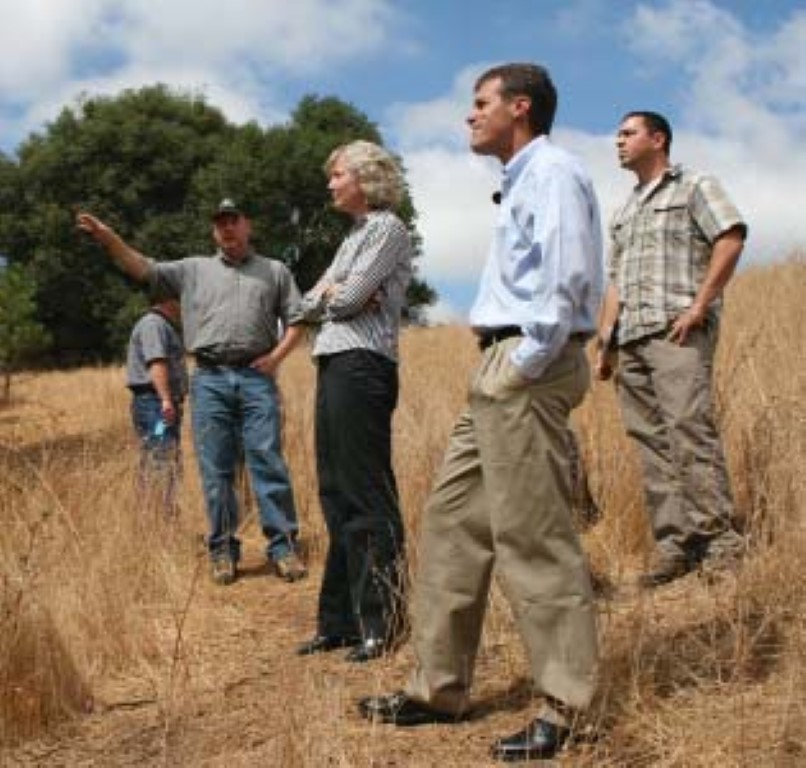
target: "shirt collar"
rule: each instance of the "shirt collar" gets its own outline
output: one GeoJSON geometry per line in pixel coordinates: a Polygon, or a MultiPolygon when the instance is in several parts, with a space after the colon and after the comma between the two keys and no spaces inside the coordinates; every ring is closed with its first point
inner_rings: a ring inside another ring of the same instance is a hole
{"type": "Polygon", "coordinates": [[[665,178],[675,179],[679,177],[683,172],[683,168],[681,164],[674,164],[676,165],[669,166],[664,174],[665,178]]]}
{"type": "Polygon", "coordinates": [[[533,139],[519,150],[513,156],[503,167],[502,192],[505,194],[514,184],[527,165],[529,164],[532,158],[548,144],[548,136],[542,135],[533,139]]]}
{"type": "Polygon", "coordinates": [[[238,267],[243,265],[250,261],[254,253],[253,249],[250,247],[247,251],[243,259],[239,262],[234,262],[230,260],[220,248],[217,251],[216,255],[225,266],[232,267],[238,267]]]}
{"type": "Polygon", "coordinates": [[[635,194],[641,198],[645,198],[652,194],[657,189],[668,181],[675,180],[681,176],[683,172],[682,164],[675,164],[667,167],[659,177],[644,185],[637,184],[634,188],[635,194]]]}
{"type": "Polygon", "coordinates": [[[377,209],[373,208],[368,210],[367,212],[358,216],[353,219],[353,225],[352,229],[357,229],[361,227],[367,223],[370,219],[380,214],[384,209],[377,209]]]}

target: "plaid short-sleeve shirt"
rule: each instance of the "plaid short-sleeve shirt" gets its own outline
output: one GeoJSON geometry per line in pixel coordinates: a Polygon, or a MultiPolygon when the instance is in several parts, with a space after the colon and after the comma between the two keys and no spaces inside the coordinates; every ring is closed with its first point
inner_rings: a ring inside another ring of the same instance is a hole
{"type": "MultiPolygon", "coordinates": [[[[642,188],[636,188],[625,204],[616,212],[610,224],[609,280],[617,287],[620,304],[618,343],[623,344],[665,330],[674,319],[691,306],[707,271],[714,243],[719,236],[737,226],[746,231],[746,226],[739,212],[715,178],[675,166],[668,169],[657,182],[642,188]]],[[[719,312],[719,300],[708,309],[713,313],[719,312]]]]}

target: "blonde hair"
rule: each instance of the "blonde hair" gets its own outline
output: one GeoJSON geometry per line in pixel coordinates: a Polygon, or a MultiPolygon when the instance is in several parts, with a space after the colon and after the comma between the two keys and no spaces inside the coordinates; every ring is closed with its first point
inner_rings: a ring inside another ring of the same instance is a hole
{"type": "Polygon", "coordinates": [[[328,176],[336,162],[341,160],[351,174],[355,176],[370,209],[389,209],[397,207],[403,199],[405,188],[402,171],[398,162],[391,154],[377,144],[362,139],[337,147],[329,156],[323,168],[328,176]]]}

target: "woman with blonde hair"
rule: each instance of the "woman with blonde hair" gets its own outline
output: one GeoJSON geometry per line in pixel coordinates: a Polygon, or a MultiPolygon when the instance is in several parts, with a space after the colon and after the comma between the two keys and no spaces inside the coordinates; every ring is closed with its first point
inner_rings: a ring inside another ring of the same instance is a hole
{"type": "Polygon", "coordinates": [[[316,450],[320,500],[330,539],[318,605],[317,633],[297,651],[303,656],[348,647],[347,661],[365,662],[380,656],[394,645],[400,634],[403,609],[404,534],[391,455],[391,427],[398,396],[398,335],[407,287],[411,276],[412,245],[409,231],[393,210],[402,200],[405,190],[399,163],[385,150],[372,142],[356,141],[333,150],[325,166],[334,208],[353,217],[352,227],[320,281],[302,298],[304,319],[317,328],[312,353],[317,365],[316,450]]]}

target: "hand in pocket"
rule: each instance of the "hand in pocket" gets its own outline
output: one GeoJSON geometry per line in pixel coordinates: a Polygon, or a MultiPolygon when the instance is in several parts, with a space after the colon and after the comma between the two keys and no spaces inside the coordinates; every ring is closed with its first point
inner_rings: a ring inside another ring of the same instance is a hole
{"type": "Polygon", "coordinates": [[[515,390],[523,388],[531,384],[530,380],[523,376],[511,361],[507,361],[500,373],[500,384],[504,389],[515,390]]]}

